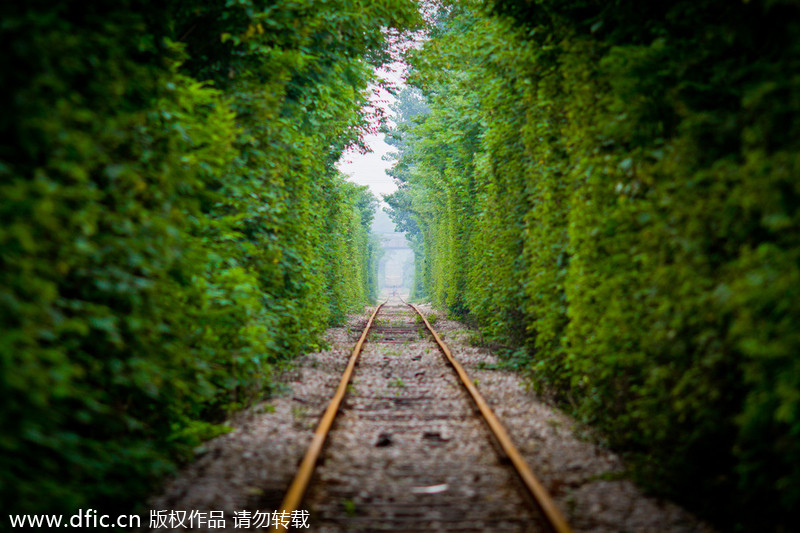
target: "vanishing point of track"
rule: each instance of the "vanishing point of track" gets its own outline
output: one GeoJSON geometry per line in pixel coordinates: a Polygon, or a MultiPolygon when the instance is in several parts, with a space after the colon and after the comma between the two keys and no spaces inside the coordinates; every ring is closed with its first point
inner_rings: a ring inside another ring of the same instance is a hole
{"type": "Polygon", "coordinates": [[[418,307],[395,299],[377,306],[367,322],[353,350],[338,387],[318,425],[311,442],[280,507],[290,513],[304,504],[312,506],[312,529],[323,531],[536,531],[571,532],[570,527],[543,486],[539,482],[472,381],[418,307]],[[357,362],[364,375],[354,384],[357,362]],[[437,349],[431,349],[431,336],[437,349]],[[358,361],[366,345],[364,357],[358,361]]]}

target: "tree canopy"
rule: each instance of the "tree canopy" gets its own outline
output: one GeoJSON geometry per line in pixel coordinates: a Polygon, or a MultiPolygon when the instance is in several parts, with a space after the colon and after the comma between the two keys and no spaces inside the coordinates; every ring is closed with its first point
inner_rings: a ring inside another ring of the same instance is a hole
{"type": "Polygon", "coordinates": [[[0,116],[5,142],[0,148],[0,389],[0,489],[5,508],[18,513],[69,512],[89,507],[126,512],[201,441],[226,429],[218,425],[224,414],[269,392],[274,365],[318,344],[320,332],[375,296],[375,246],[368,236],[375,200],[365,188],[347,183],[334,164],[372,126],[363,110],[373,69],[387,57],[384,32],[411,29],[420,23],[414,2],[207,0],[197,2],[102,0],[90,2],[5,2],[0,10],[4,52],[0,58],[0,90],[7,107],[0,116]]]}
{"type": "Polygon", "coordinates": [[[795,1],[735,3],[711,0],[648,3],[544,0],[487,2],[453,1],[440,6],[428,43],[411,55],[412,85],[422,92],[431,111],[407,131],[397,130],[405,145],[397,167],[400,190],[388,199],[396,221],[412,233],[417,228],[418,294],[480,325],[487,337],[508,346],[509,361],[528,372],[535,385],[605,432],[610,443],[633,460],[639,479],[658,492],[673,496],[725,526],[791,528],[790,516],[800,503],[800,336],[796,325],[800,317],[800,134],[800,19],[795,1]]]}

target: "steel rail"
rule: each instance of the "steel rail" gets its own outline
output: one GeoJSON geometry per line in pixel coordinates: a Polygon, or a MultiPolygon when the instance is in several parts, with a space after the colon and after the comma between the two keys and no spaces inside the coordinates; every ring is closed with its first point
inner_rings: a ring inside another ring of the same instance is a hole
{"type": "Polygon", "coordinates": [[[545,488],[533,473],[525,460],[512,442],[506,430],[460,364],[453,356],[450,350],[432,327],[424,315],[415,305],[405,302],[409,306],[421,317],[425,325],[434,338],[440,349],[461,380],[462,384],[467,390],[472,398],[499,445],[510,461],[526,489],[541,510],[551,528],[557,533],[572,533],[572,529],[545,488]]]}
{"type": "MultiPolygon", "coordinates": [[[[379,304],[370,317],[357,343],[352,352],[335,394],[328,405],[316,429],[311,442],[285,495],[280,509],[284,516],[291,516],[293,512],[297,510],[307,489],[317,462],[342,401],[367,335],[375,317],[386,302],[379,304]]],[[[286,529],[279,523],[274,525],[275,529],[282,530],[286,529]]]]}

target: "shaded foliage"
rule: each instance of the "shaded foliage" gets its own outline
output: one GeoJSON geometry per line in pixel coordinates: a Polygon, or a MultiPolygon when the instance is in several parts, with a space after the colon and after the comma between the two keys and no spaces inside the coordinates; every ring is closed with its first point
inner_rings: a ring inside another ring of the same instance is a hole
{"type": "Polygon", "coordinates": [[[382,27],[415,24],[415,5],[400,0],[367,5],[349,0],[326,3],[209,0],[195,3],[120,1],[3,3],[1,28],[5,51],[0,61],[0,90],[7,107],[0,119],[6,143],[0,146],[0,421],[0,491],[5,507],[17,513],[71,513],[83,506],[125,512],[199,442],[226,429],[216,425],[225,413],[259,398],[269,387],[273,365],[316,344],[320,331],[374,295],[374,246],[368,235],[375,200],[365,189],[346,182],[333,165],[345,148],[358,140],[368,124],[360,111],[372,67],[369,59],[381,57],[382,27]]]}
{"type": "Polygon", "coordinates": [[[458,315],[469,314],[494,339],[526,350],[527,368],[536,386],[555,393],[585,420],[603,428],[612,444],[633,459],[640,478],[655,490],[672,495],[727,527],[790,529],[791,515],[800,502],[800,338],[798,334],[800,262],[800,145],[800,43],[795,2],[628,2],[499,0],[486,7],[464,1],[443,8],[432,38],[412,59],[414,84],[424,92],[432,111],[407,139],[411,148],[400,161],[410,171],[393,204],[419,225],[424,245],[424,288],[433,300],[458,315]]]}

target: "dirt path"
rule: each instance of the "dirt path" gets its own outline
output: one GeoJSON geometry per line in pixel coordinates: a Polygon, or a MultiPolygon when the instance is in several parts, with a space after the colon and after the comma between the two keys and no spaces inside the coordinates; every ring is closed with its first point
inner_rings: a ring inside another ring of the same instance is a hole
{"type": "MultiPolygon", "coordinates": [[[[352,383],[303,505],[311,531],[541,531],[513,475],[499,460],[484,426],[474,415],[470,401],[431,340],[421,337],[410,310],[393,301],[379,317],[363,352],[352,383]]],[[[256,511],[263,527],[265,514],[276,510],[320,416],[333,392],[366,317],[355,317],[347,328],[333,328],[327,335],[332,349],[299,357],[295,369],[281,377],[287,389],[276,398],[238,415],[230,424],[237,429],[206,444],[197,459],[167,486],[163,494],[149,502],[150,510],[216,512],[228,528],[207,528],[207,523],[189,530],[259,531],[256,511]]],[[[512,439],[555,498],[576,531],[611,532],[680,532],[712,530],[675,505],[644,496],[629,480],[616,479],[624,467],[617,456],[575,435],[573,420],[538,400],[515,373],[497,370],[497,359],[486,349],[469,346],[471,332],[458,323],[440,319],[434,325],[507,428],[512,439]]]]}

